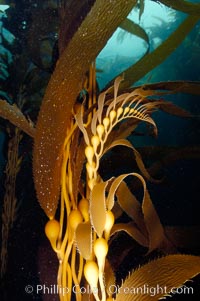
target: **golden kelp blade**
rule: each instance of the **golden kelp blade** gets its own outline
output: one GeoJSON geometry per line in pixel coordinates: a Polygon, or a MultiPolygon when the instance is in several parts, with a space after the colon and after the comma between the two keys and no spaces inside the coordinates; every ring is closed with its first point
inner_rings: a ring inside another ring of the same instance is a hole
{"type": "Polygon", "coordinates": [[[87,260],[91,258],[92,252],[92,227],[89,221],[87,222],[83,222],[79,224],[76,230],[76,233],[75,238],[77,245],[79,251],[83,257],[83,258],[87,260]]]}
{"type": "Polygon", "coordinates": [[[79,93],[82,88],[82,83],[90,64],[96,57],[107,41],[118,26],[128,14],[137,1],[135,0],[127,0],[125,6],[123,0],[114,0],[110,1],[104,0],[96,0],[89,13],[83,21],[59,59],[54,72],[48,85],[40,110],[36,127],[36,131],[33,154],[33,167],[35,186],[38,200],[47,215],[51,218],[55,215],[60,193],[60,183],[63,146],[67,131],[72,119],[72,109],[79,93]]]}
{"type": "Polygon", "coordinates": [[[156,301],[165,296],[169,295],[172,288],[179,288],[187,281],[195,276],[200,273],[200,256],[182,255],[170,255],[150,262],[137,269],[136,271],[130,273],[130,275],[123,283],[120,289],[120,293],[116,297],[115,301],[137,301],[147,301],[151,300],[156,301]],[[146,291],[146,293],[140,290],[146,285],[147,287],[156,289],[159,285],[159,289],[155,293],[155,295],[151,294],[146,291]],[[131,288],[136,290],[135,293],[125,294],[125,288],[131,288]]]}
{"type": "Polygon", "coordinates": [[[0,99],[0,116],[5,119],[7,119],[13,124],[18,127],[30,136],[34,138],[35,133],[35,129],[32,123],[26,119],[22,112],[21,111],[15,104],[11,105],[6,101],[0,99]]]}
{"type": "Polygon", "coordinates": [[[108,183],[108,180],[107,182],[97,183],[94,187],[91,193],[90,204],[90,209],[91,221],[94,228],[99,237],[101,237],[105,227],[106,219],[106,205],[105,190],[108,183]]]}

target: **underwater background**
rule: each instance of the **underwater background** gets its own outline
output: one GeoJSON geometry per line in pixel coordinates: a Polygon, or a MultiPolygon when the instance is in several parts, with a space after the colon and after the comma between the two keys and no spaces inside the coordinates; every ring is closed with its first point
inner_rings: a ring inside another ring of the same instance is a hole
{"type": "MultiPolygon", "coordinates": [[[[164,179],[158,184],[148,182],[148,188],[152,199],[161,221],[164,226],[184,230],[186,234],[184,238],[189,243],[180,248],[180,252],[191,254],[200,255],[200,245],[199,240],[200,228],[199,209],[200,179],[199,175],[200,165],[200,124],[199,120],[200,110],[199,100],[200,90],[199,85],[194,94],[180,93],[162,96],[191,113],[193,117],[183,118],[160,111],[152,114],[158,128],[158,134],[156,138],[150,132],[146,126],[141,124],[129,139],[140,152],[146,165],[156,170],[156,177],[164,179]]],[[[53,71],[58,57],[57,46],[59,26],[57,8],[59,1],[32,1],[18,0],[14,1],[0,1],[0,98],[5,99],[9,104],[17,103],[31,120],[35,122],[46,86],[53,71]]],[[[28,285],[35,286],[39,283],[56,281],[57,261],[44,234],[44,226],[46,222],[46,217],[37,201],[34,188],[32,172],[32,139],[25,134],[19,139],[18,148],[18,157],[21,161],[19,173],[17,174],[15,191],[17,202],[7,244],[8,252],[6,273],[2,276],[1,287],[1,300],[58,300],[56,296],[43,296],[39,293],[26,293],[24,288],[28,285]]],[[[96,59],[96,66],[98,91],[102,91],[112,79],[161,45],[178,27],[186,19],[187,14],[169,7],[158,1],[139,1],[127,18],[138,24],[141,30],[137,36],[125,30],[118,28],[96,59]]],[[[200,20],[187,35],[179,46],[155,68],[146,73],[134,82],[134,87],[152,83],[174,81],[200,81],[200,20]]],[[[132,172],[136,167],[129,151],[115,149],[106,156],[101,167],[101,173],[105,179],[123,172],[132,172]]],[[[0,119],[0,182],[1,214],[3,222],[3,202],[5,194],[6,168],[10,139],[16,134],[15,129],[7,120],[0,119]]],[[[118,277],[126,275],[128,271],[142,261],[139,252],[135,255],[133,250],[136,245],[124,234],[123,241],[127,250],[118,277]]],[[[175,296],[171,300],[197,300],[200,295],[199,277],[193,284],[195,290],[195,296],[175,296]]],[[[85,16],[94,1],[88,1],[80,15],[85,16]]],[[[123,256],[120,252],[121,247],[116,242],[113,248],[117,257],[123,256]]],[[[189,1],[194,4],[200,1],[189,1]]]]}

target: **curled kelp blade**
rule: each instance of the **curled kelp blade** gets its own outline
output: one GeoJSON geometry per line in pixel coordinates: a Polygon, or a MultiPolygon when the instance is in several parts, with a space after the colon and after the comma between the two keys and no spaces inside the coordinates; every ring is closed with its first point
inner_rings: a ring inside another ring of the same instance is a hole
{"type": "Polygon", "coordinates": [[[91,258],[92,250],[92,228],[90,222],[81,222],[76,229],[75,234],[75,238],[77,246],[78,249],[83,258],[87,260],[91,258]]]}
{"type": "Polygon", "coordinates": [[[129,189],[127,185],[124,181],[122,181],[118,188],[116,192],[117,199],[117,203],[121,208],[136,224],[143,234],[146,233],[146,228],[145,226],[143,214],[140,202],[137,199],[129,189]]]}
{"type": "Polygon", "coordinates": [[[182,287],[184,283],[194,277],[200,273],[200,256],[182,255],[170,255],[149,262],[131,273],[123,283],[116,297],[115,301],[137,301],[147,301],[151,300],[155,301],[159,300],[164,297],[170,295],[172,289],[182,287]],[[147,290],[147,286],[149,288],[153,288],[154,290],[147,290]],[[128,293],[127,288],[130,288],[128,293]]]}
{"type": "Polygon", "coordinates": [[[117,191],[121,183],[125,178],[129,176],[133,176],[139,179],[143,186],[144,191],[142,203],[142,210],[145,226],[147,230],[148,234],[149,245],[148,246],[148,252],[150,252],[155,249],[160,247],[165,240],[166,242],[166,238],[165,236],[163,227],[161,223],[158,215],[154,207],[147,189],[145,180],[144,179],[140,174],[136,173],[126,173],[128,174],[123,174],[114,179],[110,187],[106,201],[106,204],[109,211],[113,208],[117,191]]]}
{"type": "Polygon", "coordinates": [[[143,211],[145,225],[148,232],[149,242],[149,252],[153,251],[154,249],[159,248],[164,241],[166,241],[166,239],[163,226],[162,225],[158,215],[151,200],[150,194],[146,188],[146,184],[143,178],[141,178],[141,181],[143,185],[144,190],[144,194],[142,204],[142,213],[143,211]]]}
{"type": "Polygon", "coordinates": [[[139,179],[142,183],[144,187],[144,196],[146,191],[146,186],[145,182],[143,178],[140,174],[136,173],[126,173],[128,174],[123,174],[115,178],[112,183],[110,187],[108,195],[106,201],[106,203],[108,210],[112,210],[112,209],[114,205],[115,198],[116,192],[119,186],[124,179],[129,176],[134,176],[139,179]]]}

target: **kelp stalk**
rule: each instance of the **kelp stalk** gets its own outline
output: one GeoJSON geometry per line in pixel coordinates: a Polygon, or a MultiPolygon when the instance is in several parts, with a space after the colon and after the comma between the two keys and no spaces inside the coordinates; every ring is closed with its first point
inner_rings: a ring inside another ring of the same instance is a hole
{"type": "Polygon", "coordinates": [[[8,128],[9,136],[8,150],[8,154],[6,168],[5,172],[6,176],[5,181],[5,193],[3,202],[2,223],[2,235],[1,258],[1,277],[3,277],[6,271],[7,263],[7,254],[8,250],[7,250],[10,231],[12,227],[16,217],[17,205],[17,200],[15,195],[16,179],[18,173],[21,165],[21,160],[18,153],[19,145],[22,138],[22,134],[21,129],[15,128],[13,132],[10,128],[8,128]]]}

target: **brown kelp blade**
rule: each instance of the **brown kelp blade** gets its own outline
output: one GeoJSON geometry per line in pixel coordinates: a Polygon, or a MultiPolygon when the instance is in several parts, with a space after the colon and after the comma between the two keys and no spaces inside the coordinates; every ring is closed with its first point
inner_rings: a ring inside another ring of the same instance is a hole
{"type": "Polygon", "coordinates": [[[199,16],[200,14],[200,4],[198,3],[192,3],[188,1],[176,0],[177,1],[165,0],[159,0],[159,2],[163,3],[165,5],[169,6],[169,7],[177,10],[191,15],[195,15],[199,16]]]}
{"type": "Polygon", "coordinates": [[[106,219],[106,205],[105,190],[108,183],[108,181],[100,183],[98,183],[95,185],[91,193],[90,202],[90,213],[92,225],[94,228],[99,237],[101,237],[105,227],[106,219]]]}
{"type": "Polygon", "coordinates": [[[136,224],[139,229],[144,233],[146,232],[146,229],[143,216],[141,205],[139,201],[137,199],[129,189],[127,185],[124,181],[122,181],[116,192],[117,199],[118,203],[123,210],[136,224]]]}
{"type": "Polygon", "coordinates": [[[5,119],[9,120],[12,124],[18,127],[26,133],[33,138],[34,138],[35,133],[35,129],[33,124],[29,121],[26,118],[21,111],[15,104],[11,105],[6,101],[4,100],[0,100],[0,116],[5,119]]]}
{"type": "Polygon", "coordinates": [[[76,229],[75,235],[75,239],[77,246],[78,249],[83,258],[87,260],[91,258],[92,250],[92,227],[90,223],[91,222],[81,222],[76,229]]]}
{"type": "MultiPolygon", "coordinates": [[[[200,82],[198,81],[190,82],[192,81],[168,81],[166,82],[159,82],[148,84],[143,85],[143,89],[151,89],[154,91],[166,91],[165,94],[170,93],[176,94],[174,93],[187,93],[196,95],[200,95],[200,82]]],[[[137,87],[135,88],[139,88],[141,87],[137,87]]]]}
{"type": "Polygon", "coordinates": [[[45,213],[51,218],[55,215],[60,193],[60,173],[62,161],[63,146],[69,125],[72,119],[72,109],[79,93],[82,88],[84,78],[91,62],[94,61],[98,54],[105,45],[107,41],[115,30],[128,14],[137,1],[133,0],[127,0],[124,6],[124,1],[120,0],[106,1],[108,0],[97,0],[94,4],[79,28],[75,33],[60,57],[57,63],[48,85],[46,91],[40,110],[36,127],[36,133],[34,141],[33,160],[33,169],[35,185],[38,200],[45,213]]]}
{"type": "Polygon", "coordinates": [[[143,28],[131,20],[127,18],[118,26],[123,29],[125,31],[137,36],[138,37],[144,40],[147,44],[148,45],[146,53],[148,52],[150,44],[149,42],[149,38],[147,34],[143,28]]]}
{"type": "MultiPolygon", "coordinates": [[[[150,252],[157,248],[159,248],[162,244],[162,243],[166,241],[166,238],[163,227],[161,223],[157,213],[152,202],[148,191],[146,185],[145,181],[141,175],[137,173],[130,173],[126,174],[123,174],[114,179],[110,187],[107,199],[106,200],[106,204],[109,210],[113,209],[115,196],[119,187],[124,179],[129,176],[133,176],[139,179],[141,182],[143,186],[144,191],[142,203],[142,211],[144,222],[147,232],[147,234],[145,230],[143,226],[143,234],[144,236],[148,235],[148,252],[150,252]]],[[[128,209],[127,203],[126,205],[126,209],[128,209]]],[[[138,214],[141,215],[141,213],[138,214]]]]}

